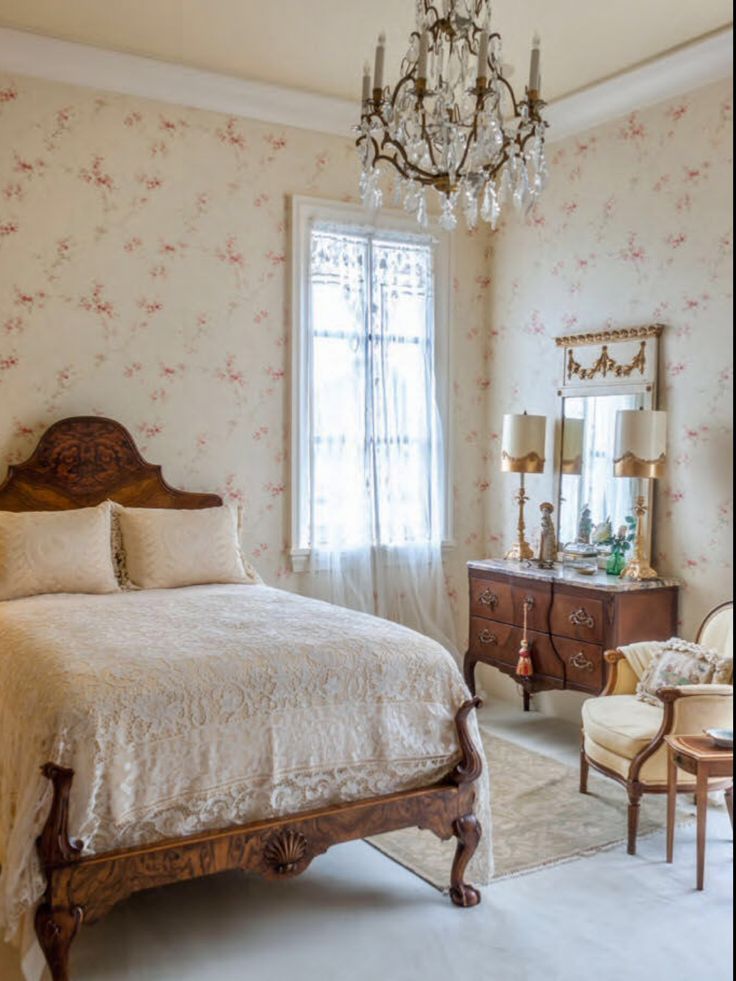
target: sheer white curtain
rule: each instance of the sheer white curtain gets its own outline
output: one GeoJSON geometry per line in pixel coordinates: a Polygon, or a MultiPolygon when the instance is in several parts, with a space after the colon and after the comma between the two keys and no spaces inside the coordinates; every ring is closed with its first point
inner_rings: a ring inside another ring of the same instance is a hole
{"type": "Polygon", "coordinates": [[[442,434],[435,398],[433,253],[431,239],[382,236],[368,231],[317,224],[311,229],[309,321],[307,327],[309,405],[309,593],[330,601],[398,621],[432,637],[457,655],[454,624],[447,594],[441,555],[444,473],[442,434]]]}

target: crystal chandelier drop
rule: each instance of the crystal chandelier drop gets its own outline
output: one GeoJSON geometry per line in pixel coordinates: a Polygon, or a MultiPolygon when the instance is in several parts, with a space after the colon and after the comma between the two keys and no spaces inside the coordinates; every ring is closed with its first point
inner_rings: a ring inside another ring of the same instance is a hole
{"type": "Polygon", "coordinates": [[[545,105],[540,96],[540,40],[535,36],[532,47],[529,82],[524,99],[518,102],[502,71],[500,34],[491,30],[491,0],[440,0],[416,0],[417,24],[401,66],[401,77],[395,87],[384,86],[385,35],[379,36],[372,85],[369,65],[364,68],[361,117],[356,140],[362,165],[360,185],[364,205],[375,210],[384,202],[381,188],[382,162],[396,172],[395,201],[427,226],[427,191],[433,187],[441,199],[441,226],[449,230],[456,228],[458,208],[463,211],[468,228],[476,228],[479,216],[495,228],[503,206],[510,199],[521,213],[538,198],[547,180],[544,147],[545,122],[540,114],[545,105]]]}

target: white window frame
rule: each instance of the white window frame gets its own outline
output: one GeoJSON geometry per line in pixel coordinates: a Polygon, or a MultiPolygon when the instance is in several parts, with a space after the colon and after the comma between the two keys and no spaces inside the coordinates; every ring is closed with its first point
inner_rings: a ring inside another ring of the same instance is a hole
{"type": "MultiPolygon", "coordinates": [[[[311,549],[305,546],[309,487],[309,370],[307,345],[305,339],[309,313],[310,230],[314,222],[323,221],[369,228],[378,231],[399,231],[415,236],[424,232],[413,217],[397,211],[386,209],[373,213],[358,205],[304,196],[292,196],[292,227],[291,271],[292,281],[291,319],[292,323],[291,430],[291,561],[294,572],[306,571],[311,549]]],[[[452,265],[453,261],[451,236],[432,222],[426,232],[435,240],[434,263],[434,345],[436,400],[442,428],[444,463],[442,549],[454,548],[453,506],[452,347],[450,342],[452,265]]]]}

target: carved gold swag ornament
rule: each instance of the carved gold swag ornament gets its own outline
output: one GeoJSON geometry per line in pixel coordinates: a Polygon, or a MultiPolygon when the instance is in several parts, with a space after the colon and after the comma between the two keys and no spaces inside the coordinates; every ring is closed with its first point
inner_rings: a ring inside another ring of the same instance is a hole
{"type": "Polygon", "coordinates": [[[620,364],[609,352],[607,343],[602,345],[600,355],[589,368],[585,368],[575,359],[572,349],[568,349],[567,377],[569,381],[574,375],[583,380],[590,380],[601,374],[605,379],[610,373],[619,378],[631,376],[637,369],[643,376],[646,366],[646,341],[642,339],[638,352],[628,364],[620,364]]]}

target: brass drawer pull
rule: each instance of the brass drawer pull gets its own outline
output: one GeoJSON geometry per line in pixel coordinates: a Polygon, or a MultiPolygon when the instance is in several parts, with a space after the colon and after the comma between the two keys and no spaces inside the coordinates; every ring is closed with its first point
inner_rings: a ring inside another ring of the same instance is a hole
{"type": "Polygon", "coordinates": [[[571,624],[575,626],[582,626],[590,629],[594,629],[595,623],[594,618],[582,607],[570,613],[568,619],[571,624]]]}
{"type": "Polygon", "coordinates": [[[532,595],[527,595],[524,601],[524,605],[528,610],[532,609],[535,605],[535,599],[532,595]]]}
{"type": "Polygon", "coordinates": [[[482,644],[497,645],[498,641],[497,636],[493,633],[487,629],[483,629],[479,635],[479,640],[482,644]]]}
{"type": "Polygon", "coordinates": [[[487,588],[478,596],[478,601],[481,605],[494,610],[498,604],[498,595],[487,588]]]}
{"type": "Polygon", "coordinates": [[[571,667],[590,672],[594,671],[594,663],[585,657],[582,651],[580,651],[569,658],[569,663],[571,667]]]}

